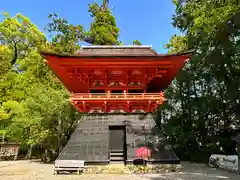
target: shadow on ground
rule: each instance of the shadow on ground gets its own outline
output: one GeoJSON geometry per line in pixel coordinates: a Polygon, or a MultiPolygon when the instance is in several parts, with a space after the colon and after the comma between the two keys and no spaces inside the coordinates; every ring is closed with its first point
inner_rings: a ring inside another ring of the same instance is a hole
{"type": "Polygon", "coordinates": [[[47,162],[42,161],[44,160],[39,159],[33,159],[29,161],[33,163],[46,164],[52,164],[53,166],[54,162],[55,161],[47,162]]]}
{"type": "Polygon", "coordinates": [[[186,163],[182,163],[183,167],[182,171],[178,173],[170,173],[155,175],[149,175],[149,179],[154,180],[219,180],[223,179],[240,180],[240,175],[235,173],[219,169],[211,168],[204,164],[198,164],[186,163]]]}

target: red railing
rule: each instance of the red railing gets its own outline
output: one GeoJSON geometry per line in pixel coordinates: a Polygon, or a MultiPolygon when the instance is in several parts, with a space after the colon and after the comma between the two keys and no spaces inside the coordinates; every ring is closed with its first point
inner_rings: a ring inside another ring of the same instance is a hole
{"type": "Polygon", "coordinates": [[[71,100],[163,100],[163,101],[165,100],[163,91],[160,93],[128,93],[124,94],[124,93],[119,94],[101,93],[93,93],[95,94],[87,93],[73,93],[71,96],[71,100]]]}

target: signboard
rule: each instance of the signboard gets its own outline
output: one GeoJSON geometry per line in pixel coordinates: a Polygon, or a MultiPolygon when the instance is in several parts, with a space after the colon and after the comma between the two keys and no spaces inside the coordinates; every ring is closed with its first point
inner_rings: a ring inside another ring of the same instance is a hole
{"type": "Polygon", "coordinates": [[[18,154],[18,147],[12,146],[14,147],[0,147],[0,158],[2,156],[3,157],[14,156],[18,154]]]}
{"type": "Polygon", "coordinates": [[[147,159],[151,157],[151,150],[147,147],[143,146],[145,147],[141,147],[136,150],[136,154],[138,158],[147,159]]]}
{"type": "Polygon", "coordinates": [[[209,160],[209,165],[212,167],[218,167],[229,170],[234,171],[239,171],[239,160],[237,155],[220,155],[215,154],[211,155],[211,156],[209,160]]]}

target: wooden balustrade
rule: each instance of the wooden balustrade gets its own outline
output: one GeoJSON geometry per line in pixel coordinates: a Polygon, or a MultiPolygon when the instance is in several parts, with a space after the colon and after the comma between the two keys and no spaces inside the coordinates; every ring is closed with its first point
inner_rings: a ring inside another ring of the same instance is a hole
{"type": "Polygon", "coordinates": [[[164,93],[162,92],[160,93],[123,93],[119,94],[103,93],[93,93],[95,94],[87,93],[74,93],[71,95],[71,99],[74,100],[141,100],[139,99],[146,100],[164,100],[164,93]]]}

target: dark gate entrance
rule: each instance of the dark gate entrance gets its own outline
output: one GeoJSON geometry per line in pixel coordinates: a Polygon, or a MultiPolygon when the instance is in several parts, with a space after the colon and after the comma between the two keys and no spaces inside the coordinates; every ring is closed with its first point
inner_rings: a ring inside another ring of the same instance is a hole
{"type": "Polygon", "coordinates": [[[126,157],[126,135],[125,126],[109,126],[109,157],[110,161],[120,161],[125,163],[126,157]]]}

